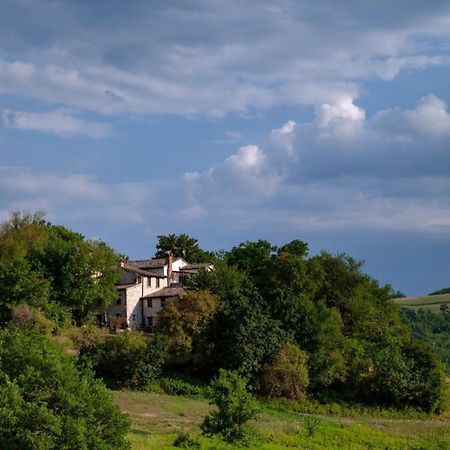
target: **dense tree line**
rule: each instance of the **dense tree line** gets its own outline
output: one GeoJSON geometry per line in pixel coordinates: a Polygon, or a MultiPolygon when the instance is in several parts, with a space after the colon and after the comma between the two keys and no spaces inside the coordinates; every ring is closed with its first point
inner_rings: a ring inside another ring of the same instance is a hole
{"type": "MultiPolygon", "coordinates": [[[[295,240],[279,248],[266,241],[246,242],[221,255],[215,263],[214,271],[204,271],[191,279],[191,288],[199,292],[207,292],[216,296],[219,302],[211,309],[210,319],[194,332],[187,327],[181,333],[191,333],[190,369],[213,375],[222,368],[236,371],[250,380],[250,387],[263,393],[265,380],[272,379],[287,380],[280,369],[281,362],[285,371],[297,367],[298,371],[307,370],[307,377],[298,376],[302,392],[337,392],[349,398],[399,406],[414,405],[427,410],[439,410],[443,404],[445,386],[442,365],[431,347],[413,340],[409,327],[404,323],[394,302],[390,286],[380,286],[377,281],[362,272],[361,263],[346,255],[332,255],[326,252],[310,257],[305,242],[295,240]],[[282,352],[286,345],[295,345],[305,356],[293,361],[294,355],[282,352]]],[[[177,307],[173,306],[162,313],[163,320],[162,333],[169,329],[170,316],[177,307]]],[[[174,324],[179,322],[177,313],[172,315],[174,324]]],[[[180,299],[171,302],[181,305],[186,300],[180,299]]],[[[278,387],[271,386],[274,393],[278,387]]]]}
{"type": "MultiPolygon", "coordinates": [[[[169,235],[167,239],[159,238],[157,257],[168,251],[192,261],[213,261],[214,269],[201,271],[190,279],[188,295],[167,301],[158,318],[156,336],[128,333],[86,342],[81,346],[79,369],[92,367],[98,376],[118,386],[144,388],[166,371],[182,373],[207,381],[213,379],[224,369],[237,374],[247,381],[249,389],[261,395],[301,398],[306,395],[339,395],[349,399],[401,407],[411,405],[430,411],[440,411],[445,401],[444,369],[432,347],[414,340],[418,331],[413,328],[413,334],[392,299],[393,292],[390,286],[383,286],[362,271],[360,262],[344,254],[332,255],[326,252],[310,257],[306,243],[296,240],[282,246],[276,246],[267,241],[245,242],[227,251],[213,255],[200,249],[196,240],[184,235],[169,235]]],[[[100,302],[106,304],[115,299],[119,267],[119,256],[103,242],[91,241],[63,227],[50,224],[39,214],[34,215],[14,213],[0,228],[0,319],[6,325],[19,304],[26,303],[36,319],[40,314],[57,325],[67,319],[86,320],[100,302]]]]}
{"type": "Polygon", "coordinates": [[[418,309],[417,311],[406,308],[402,308],[402,314],[406,321],[411,326],[413,338],[419,341],[425,342],[434,348],[446,365],[447,373],[450,373],[450,307],[446,304],[442,304],[439,313],[434,313],[427,309],[418,309]]]}
{"type": "Polygon", "coordinates": [[[56,322],[61,322],[75,320],[79,322],[87,318],[90,312],[100,303],[108,303],[117,298],[116,282],[119,276],[119,259],[117,254],[103,242],[88,240],[78,233],[73,232],[62,226],[53,225],[45,220],[43,214],[23,214],[16,212],[11,214],[11,218],[0,226],[0,320],[5,323],[9,320],[12,311],[20,302],[25,302],[30,306],[40,310],[56,322]]]}

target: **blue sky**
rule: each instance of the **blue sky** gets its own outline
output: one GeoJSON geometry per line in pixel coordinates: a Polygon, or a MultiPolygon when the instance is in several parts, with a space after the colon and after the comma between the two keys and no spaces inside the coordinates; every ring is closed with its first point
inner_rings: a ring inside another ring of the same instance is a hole
{"type": "Polygon", "coordinates": [[[152,255],[157,234],[186,232],[198,238],[202,247],[212,250],[227,249],[245,240],[268,239],[278,244],[297,238],[307,241],[313,254],[322,250],[345,252],[365,261],[365,271],[412,296],[450,285],[450,4],[445,1],[254,1],[80,1],[0,0],[0,219],[7,219],[9,211],[44,209],[51,221],[64,224],[90,238],[100,238],[134,259],[152,255]]]}

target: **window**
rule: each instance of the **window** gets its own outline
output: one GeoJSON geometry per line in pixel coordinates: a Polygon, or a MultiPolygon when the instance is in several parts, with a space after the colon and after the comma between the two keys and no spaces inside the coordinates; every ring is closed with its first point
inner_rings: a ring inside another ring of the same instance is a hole
{"type": "Polygon", "coordinates": [[[121,316],[121,314],[120,313],[116,313],[116,318],[120,318],[121,316]]]}
{"type": "Polygon", "coordinates": [[[136,280],[136,284],[141,284],[142,280],[142,277],[140,276],[138,276],[136,280]]]}
{"type": "Polygon", "coordinates": [[[152,281],[151,277],[148,277],[147,280],[147,286],[151,287],[152,285],[152,281]]]}
{"type": "Polygon", "coordinates": [[[132,317],[132,321],[135,322],[136,322],[136,314],[133,314],[132,317]]]}
{"type": "Polygon", "coordinates": [[[149,327],[153,327],[153,317],[148,316],[147,319],[147,326],[149,327]]]}
{"type": "Polygon", "coordinates": [[[148,308],[152,308],[153,307],[152,300],[153,299],[147,299],[147,306],[148,308]]]}
{"type": "Polygon", "coordinates": [[[116,305],[121,305],[121,297],[119,297],[116,301],[116,305]]]}
{"type": "Polygon", "coordinates": [[[161,307],[164,307],[165,305],[165,300],[167,299],[161,298],[160,302],[161,300],[161,307]]]}
{"type": "Polygon", "coordinates": [[[156,287],[159,288],[160,286],[160,278],[156,278],[156,287]]]}

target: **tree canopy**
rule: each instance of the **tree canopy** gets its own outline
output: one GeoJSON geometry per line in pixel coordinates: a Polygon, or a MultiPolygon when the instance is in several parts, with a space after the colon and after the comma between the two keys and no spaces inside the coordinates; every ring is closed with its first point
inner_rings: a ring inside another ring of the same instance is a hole
{"type": "Polygon", "coordinates": [[[89,372],[77,368],[72,358],[55,342],[30,328],[10,327],[0,331],[0,448],[31,450],[72,449],[128,449],[129,445],[125,437],[129,427],[129,420],[113,403],[111,395],[100,381],[95,380],[89,372]]]}
{"type": "Polygon", "coordinates": [[[3,321],[7,321],[13,308],[23,301],[34,307],[48,312],[55,311],[54,305],[58,305],[60,313],[70,312],[78,319],[84,319],[94,307],[101,303],[108,304],[117,297],[115,284],[119,276],[119,259],[117,254],[103,242],[86,240],[81,234],[73,232],[62,226],[53,225],[45,221],[42,213],[30,214],[12,213],[10,219],[0,226],[0,314],[3,321]]]}
{"type": "Polygon", "coordinates": [[[156,248],[155,258],[164,258],[169,250],[173,255],[175,257],[180,257],[191,263],[196,263],[211,262],[214,257],[213,253],[202,250],[198,244],[198,240],[185,234],[170,234],[166,235],[157,235],[158,242],[156,248]]]}

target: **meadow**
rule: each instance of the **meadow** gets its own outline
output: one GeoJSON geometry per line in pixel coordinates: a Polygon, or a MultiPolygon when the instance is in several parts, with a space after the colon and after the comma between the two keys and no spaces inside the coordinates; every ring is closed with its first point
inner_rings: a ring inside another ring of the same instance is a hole
{"type": "Polygon", "coordinates": [[[415,310],[421,309],[425,309],[429,310],[434,313],[439,313],[442,304],[448,304],[450,308],[450,294],[442,294],[438,295],[427,296],[417,297],[409,297],[399,298],[393,299],[399,306],[415,310]]]}
{"type": "MultiPolygon", "coordinates": [[[[294,448],[355,450],[364,449],[405,449],[442,450],[450,448],[450,436],[449,413],[440,416],[412,417],[398,411],[395,417],[381,417],[368,411],[359,415],[352,414],[328,415],[304,414],[266,402],[260,404],[260,413],[257,420],[251,424],[257,429],[257,436],[249,448],[270,450],[294,448]]],[[[173,444],[180,432],[189,433],[191,446],[186,448],[217,449],[231,449],[236,447],[224,443],[220,440],[202,437],[199,433],[199,426],[203,418],[214,408],[202,397],[173,396],[152,392],[140,392],[123,390],[114,392],[115,401],[124,413],[128,413],[132,421],[131,430],[128,437],[134,450],[174,449],[173,444]]]]}

